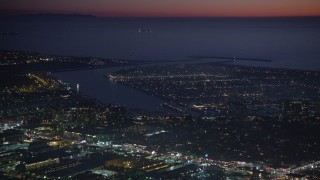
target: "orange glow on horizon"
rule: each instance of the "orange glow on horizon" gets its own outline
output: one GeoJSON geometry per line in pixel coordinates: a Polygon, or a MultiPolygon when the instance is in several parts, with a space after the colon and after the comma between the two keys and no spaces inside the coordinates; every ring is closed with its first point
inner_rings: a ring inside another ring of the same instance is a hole
{"type": "Polygon", "coordinates": [[[92,0],[89,2],[85,0],[57,0],[53,1],[49,0],[30,0],[27,2],[24,0],[11,0],[4,4],[0,4],[0,11],[13,14],[34,13],[55,13],[78,14],[85,14],[98,16],[137,17],[210,17],[263,17],[286,16],[320,16],[320,1],[316,0],[271,0],[267,1],[247,0],[214,0],[216,1],[208,0],[164,0],[160,1],[140,0],[112,0],[108,1],[92,0]]]}

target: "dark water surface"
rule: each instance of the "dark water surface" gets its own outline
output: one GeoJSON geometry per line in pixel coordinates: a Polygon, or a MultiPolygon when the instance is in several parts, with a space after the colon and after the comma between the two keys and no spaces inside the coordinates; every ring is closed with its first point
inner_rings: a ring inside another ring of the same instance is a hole
{"type": "Polygon", "coordinates": [[[85,17],[50,17],[35,17],[15,18],[1,20],[0,32],[20,32],[15,36],[0,36],[0,49],[8,49],[34,51],[47,54],[102,57],[107,58],[119,58],[145,60],[174,60],[185,59],[191,56],[212,56],[241,57],[274,60],[269,66],[302,69],[320,70],[320,18],[294,18],[266,19],[196,18],[174,19],[167,18],[131,19],[121,19],[85,17]],[[139,32],[139,28],[144,29],[149,29],[153,32],[139,32]]]}
{"type": "Polygon", "coordinates": [[[105,77],[105,75],[122,68],[106,68],[104,69],[85,70],[79,71],[70,71],[54,73],[54,76],[58,79],[68,83],[75,91],[76,87],[76,83],[80,85],[80,93],[84,94],[97,99],[102,102],[106,104],[119,105],[124,105],[129,108],[136,108],[149,110],[153,111],[158,110],[162,111],[161,105],[164,101],[159,98],[152,96],[148,94],[120,84],[111,81],[105,77]]]}
{"type": "MultiPolygon", "coordinates": [[[[320,18],[294,18],[264,19],[198,18],[172,19],[168,18],[120,19],[85,17],[66,17],[60,16],[40,17],[1,18],[0,32],[18,32],[18,35],[8,36],[0,35],[0,49],[34,51],[47,54],[60,55],[85,56],[107,58],[117,58],[154,61],[163,60],[183,60],[190,59],[190,56],[203,56],[238,57],[256,59],[271,59],[271,63],[263,63],[251,61],[246,62],[247,65],[269,66],[276,68],[286,68],[316,70],[320,71],[320,18]],[[151,29],[151,32],[139,32],[139,29],[151,29]]],[[[150,109],[156,109],[162,101],[139,91],[109,81],[103,76],[107,73],[113,71],[109,69],[92,70],[56,73],[56,77],[73,85],[80,83],[80,91],[103,102],[150,109]]]]}

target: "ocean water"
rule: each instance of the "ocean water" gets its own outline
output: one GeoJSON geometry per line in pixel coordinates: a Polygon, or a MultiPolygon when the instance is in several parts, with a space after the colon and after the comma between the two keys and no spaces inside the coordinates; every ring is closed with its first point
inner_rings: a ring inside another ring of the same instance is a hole
{"type": "MultiPolygon", "coordinates": [[[[159,61],[164,60],[188,60],[192,56],[204,56],[237,57],[256,59],[268,59],[273,61],[268,63],[264,62],[246,61],[245,65],[266,66],[277,68],[304,69],[320,71],[320,18],[292,18],[270,19],[242,19],[220,18],[187,18],[183,19],[157,18],[146,18],[142,19],[128,18],[107,18],[51,16],[38,17],[33,17],[1,18],[0,32],[19,32],[17,36],[0,36],[0,49],[30,51],[54,55],[64,55],[137,60],[159,61]],[[151,29],[151,32],[139,32],[139,29],[151,29]]],[[[117,70],[120,68],[102,69],[79,71],[72,71],[55,73],[56,78],[69,83],[75,90],[76,84],[80,84],[80,92],[97,99],[106,104],[119,105],[124,105],[129,108],[135,108],[154,111],[161,110],[161,104],[165,101],[137,90],[112,82],[104,76],[109,73],[117,70]]]]}
{"type": "MultiPolygon", "coordinates": [[[[0,49],[8,49],[39,52],[48,54],[128,59],[137,60],[184,60],[192,56],[211,56],[238,57],[264,59],[269,59],[273,62],[261,65],[266,66],[299,69],[320,70],[320,18],[282,18],[248,19],[224,18],[101,18],[75,16],[30,16],[26,17],[1,18],[0,32],[19,32],[18,36],[0,36],[0,49]],[[139,32],[139,28],[152,30],[150,32],[139,32]]],[[[246,62],[250,65],[255,62],[246,62]]]]}

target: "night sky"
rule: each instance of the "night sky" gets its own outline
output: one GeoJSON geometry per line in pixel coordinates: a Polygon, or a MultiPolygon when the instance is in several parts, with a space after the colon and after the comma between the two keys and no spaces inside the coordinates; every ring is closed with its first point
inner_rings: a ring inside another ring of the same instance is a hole
{"type": "Polygon", "coordinates": [[[99,16],[127,16],[131,17],[138,16],[160,16],[195,17],[204,16],[208,17],[212,16],[214,17],[218,16],[253,17],[280,16],[320,16],[320,0],[0,0],[0,13],[5,14],[54,13],[60,13],[85,14],[99,16]]]}

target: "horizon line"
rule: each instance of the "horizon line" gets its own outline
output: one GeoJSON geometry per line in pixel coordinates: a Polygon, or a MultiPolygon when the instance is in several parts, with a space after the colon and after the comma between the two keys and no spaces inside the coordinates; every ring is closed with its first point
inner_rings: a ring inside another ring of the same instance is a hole
{"type": "Polygon", "coordinates": [[[98,18],[318,18],[316,17],[320,18],[320,15],[296,15],[280,16],[274,15],[276,16],[265,15],[267,16],[126,16],[114,15],[116,16],[108,15],[94,15],[90,14],[72,13],[53,13],[49,12],[47,13],[26,13],[14,14],[0,13],[0,16],[9,16],[13,17],[22,16],[35,16],[55,15],[74,16],[88,16],[98,18]]]}

